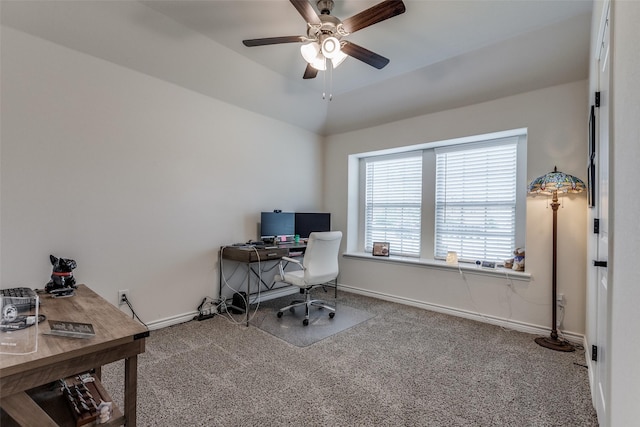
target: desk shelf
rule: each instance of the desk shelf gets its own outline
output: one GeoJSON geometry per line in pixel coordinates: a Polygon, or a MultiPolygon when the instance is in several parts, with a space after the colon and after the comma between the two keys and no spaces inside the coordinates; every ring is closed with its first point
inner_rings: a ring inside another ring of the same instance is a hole
{"type": "MultiPolygon", "coordinates": [[[[37,387],[28,391],[27,394],[60,427],[77,427],[76,420],[68,404],[59,384],[56,382],[37,387]]],[[[101,424],[90,422],[82,425],[89,426],[103,426],[107,427],[116,426],[121,426],[125,424],[124,413],[113,403],[111,419],[107,423],[101,424]]],[[[5,411],[0,409],[0,424],[4,427],[19,427],[20,425],[8,415],[5,411]]],[[[93,384],[105,401],[113,401],[99,380],[96,378],[93,384]]]]}

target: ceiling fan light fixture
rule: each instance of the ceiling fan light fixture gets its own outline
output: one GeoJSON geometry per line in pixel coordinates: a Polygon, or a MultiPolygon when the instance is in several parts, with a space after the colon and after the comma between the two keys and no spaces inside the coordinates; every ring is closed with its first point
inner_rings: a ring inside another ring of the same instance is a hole
{"type": "Polygon", "coordinates": [[[320,54],[320,45],[316,42],[312,42],[305,44],[301,45],[300,50],[302,55],[306,62],[312,64],[320,54]]]}
{"type": "Polygon", "coordinates": [[[322,71],[326,70],[326,59],[321,55],[319,55],[315,60],[310,63],[311,66],[316,69],[320,71],[322,71]]]}
{"type": "Polygon", "coordinates": [[[326,69],[326,63],[325,58],[322,54],[320,44],[317,42],[312,42],[310,43],[304,44],[300,47],[301,53],[306,62],[316,69],[322,71],[326,69]]]}
{"type": "Polygon", "coordinates": [[[291,36],[271,37],[242,40],[243,44],[249,47],[302,42],[301,53],[307,64],[302,79],[312,79],[316,77],[316,70],[324,70],[328,69],[327,60],[331,60],[329,66],[333,69],[340,65],[348,55],[378,69],[382,69],[389,63],[389,59],[375,53],[353,43],[343,42],[342,38],[365,28],[406,12],[406,8],[402,0],[384,0],[348,18],[343,21],[331,14],[334,4],[334,0],[315,0],[316,6],[320,14],[315,11],[311,0],[289,0],[292,5],[307,23],[306,36],[291,36]],[[347,50],[347,55],[343,53],[343,48],[347,50]]]}
{"type": "Polygon", "coordinates": [[[335,37],[331,36],[326,38],[322,42],[322,52],[325,57],[330,59],[334,58],[341,53],[339,40],[335,37]]]}
{"type": "Polygon", "coordinates": [[[344,52],[340,51],[332,58],[331,58],[333,69],[337,68],[348,56],[344,52]]]}

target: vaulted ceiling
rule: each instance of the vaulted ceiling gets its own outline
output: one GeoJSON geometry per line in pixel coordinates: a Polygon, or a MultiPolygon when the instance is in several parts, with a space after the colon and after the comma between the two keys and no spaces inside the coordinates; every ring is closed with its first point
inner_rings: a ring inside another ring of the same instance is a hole
{"type": "MultiPolygon", "coordinates": [[[[587,78],[592,0],[404,0],[407,12],[348,35],[349,40],[390,59],[389,65],[379,70],[351,57],[331,73],[321,71],[314,80],[302,80],[305,64],[298,43],[253,47],[243,46],[242,39],[306,34],[306,23],[288,0],[63,1],[30,1],[2,0],[0,13],[2,24],[249,110],[281,120],[323,135],[339,133],[419,115],[459,107],[541,88],[587,78]]],[[[343,20],[376,4],[381,0],[336,0],[332,14],[343,20]]]]}

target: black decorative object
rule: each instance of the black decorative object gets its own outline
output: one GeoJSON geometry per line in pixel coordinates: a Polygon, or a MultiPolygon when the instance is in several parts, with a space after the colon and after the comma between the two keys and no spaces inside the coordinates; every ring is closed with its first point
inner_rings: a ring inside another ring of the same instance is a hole
{"type": "Polygon", "coordinates": [[[73,271],[77,266],[76,261],[71,259],[63,258],[58,258],[53,255],[50,255],[50,260],[53,267],[52,270],[51,279],[45,286],[45,291],[56,296],[70,296],[74,294],[74,289],[77,288],[75,279],[73,276],[73,271]]]}
{"type": "Polygon", "coordinates": [[[589,154],[587,170],[588,168],[588,181],[587,185],[588,191],[588,207],[595,207],[595,189],[596,185],[595,178],[595,165],[596,147],[595,142],[596,138],[595,119],[595,107],[593,104],[590,109],[589,124],[588,134],[589,140],[589,154]]]}

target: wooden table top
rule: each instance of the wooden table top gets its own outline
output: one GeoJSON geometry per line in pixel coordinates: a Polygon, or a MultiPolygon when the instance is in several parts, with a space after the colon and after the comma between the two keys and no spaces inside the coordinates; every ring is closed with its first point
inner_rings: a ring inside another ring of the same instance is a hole
{"type": "Polygon", "coordinates": [[[44,367],[77,357],[103,351],[119,345],[134,341],[136,335],[147,333],[147,328],[98,295],[85,285],[79,285],[74,296],[65,298],[54,298],[48,294],[40,294],[40,303],[39,314],[44,314],[47,319],[39,325],[37,349],[35,353],[23,355],[0,354],[0,379],[25,371],[44,367]],[[92,324],[96,335],[90,338],[76,338],[48,335],[49,329],[48,320],[66,321],[92,324]]]}

